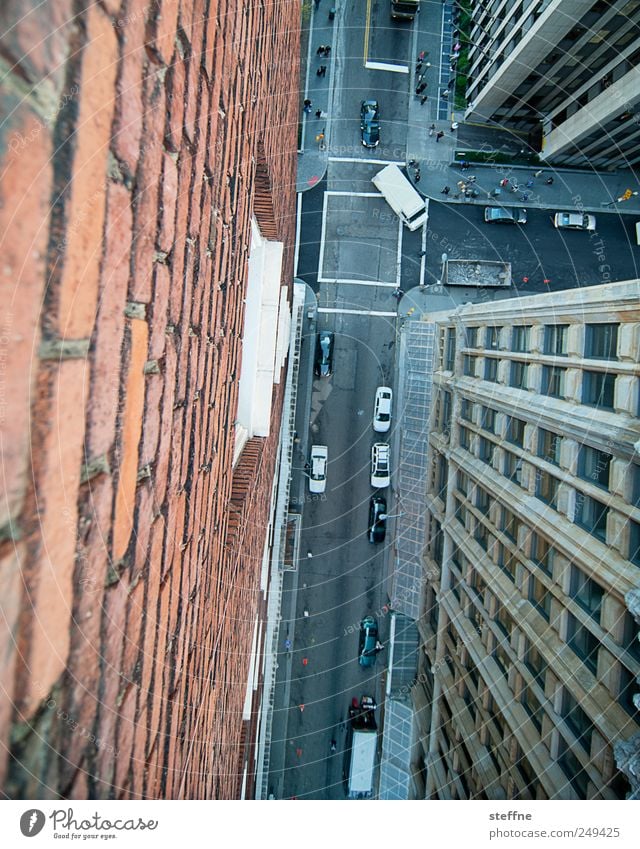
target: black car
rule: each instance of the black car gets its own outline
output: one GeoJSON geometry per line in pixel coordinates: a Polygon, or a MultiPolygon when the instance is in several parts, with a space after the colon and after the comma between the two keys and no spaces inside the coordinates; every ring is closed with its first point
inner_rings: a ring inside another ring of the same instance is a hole
{"type": "Polygon", "coordinates": [[[387,507],[385,498],[381,496],[374,496],[370,499],[369,514],[369,523],[368,538],[370,543],[379,543],[384,541],[386,532],[386,513],[387,507]]]}
{"type": "Polygon", "coordinates": [[[375,148],[379,143],[380,138],[379,117],[379,108],[377,100],[364,100],[361,104],[360,114],[361,122],[360,127],[362,144],[368,148],[375,148]]]}
{"type": "Polygon", "coordinates": [[[317,376],[325,377],[332,374],[333,366],[333,356],[334,334],[328,331],[322,331],[317,334],[315,361],[314,371],[317,376]]]}

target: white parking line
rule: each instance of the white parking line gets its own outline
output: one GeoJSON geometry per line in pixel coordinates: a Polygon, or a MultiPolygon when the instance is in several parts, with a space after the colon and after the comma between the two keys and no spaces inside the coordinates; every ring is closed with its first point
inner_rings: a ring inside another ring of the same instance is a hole
{"type": "Polygon", "coordinates": [[[343,278],[330,278],[318,277],[318,282],[320,283],[349,284],[347,285],[374,286],[392,288],[396,288],[396,284],[378,281],[362,280],[343,278]]]}
{"type": "Polygon", "coordinates": [[[408,74],[409,70],[408,66],[404,66],[393,64],[368,61],[365,64],[365,68],[369,69],[389,71],[394,72],[408,74]]]}
{"type": "Polygon", "coordinates": [[[343,314],[386,317],[397,317],[397,312],[373,311],[337,308],[319,307],[317,310],[318,313],[343,314]]]}
{"type": "Polygon", "coordinates": [[[386,165],[393,164],[400,166],[405,166],[406,162],[403,160],[381,160],[353,157],[334,157],[330,156],[328,161],[335,163],[344,163],[348,164],[357,163],[361,163],[386,166],[386,165]]]}

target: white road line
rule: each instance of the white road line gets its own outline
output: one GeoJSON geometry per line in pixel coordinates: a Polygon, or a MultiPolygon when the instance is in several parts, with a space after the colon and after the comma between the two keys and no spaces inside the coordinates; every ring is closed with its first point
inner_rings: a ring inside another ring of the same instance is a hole
{"type": "Polygon", "coordinates": [[[325,191],[323,198],[322,221],[319,253],[318,272],[319,274],[323,267],[324,261],[325,241],[327,222],[327,194],[325,191]]]}
{"type": "Polygon", "coordinates": [[[396,288],[401,288],[401,272],[402,250],[403,224],[399,218],[398,223],[399,230],[398,233],[397,247],[396,264],[396,288]]]}
{"type": "Polygon", "coordinates": [[[296,216],[296,235],[294,259],[294,276],[297,276],[300,243],[301,225],[302,203],[302,192],[298,193],[296,207],[297,205],[296,216]]]}
{"type": "Polygon", "coordinates": [[[398,318],[398,313],[396,312],[372,311],[323,307],[319,307],[317,310],[318,313],[345,314],[369,316],[390,317],[398,318]]]}
{"type": "Polygon", "coordinates": [[[394,72],[408,74],[409,70],[408,66],[402,66],[394,64],[367,61],[365,64],[365,68],[375,70],[381,70],[394,72]]]}
{"type": "Polygon", "coordinates": [[[337,196],[354,197],[377,197],[382,198],[383,196],[378,192],[347,192],[331,190],[332,191],[325,191],[325,195],[337,196]]]}
{"type": "Polygon", "coordinates": [[[387,166],[385,165],[394,164],[400,166],[405,166],[406,162],[403,160],[381,160],[352,157],[334,157],[330,156],[328,161],[336,163],[358,163],[378,165],[387,166]]]}
{"type": "Polygon", "coordinates": [[[318,277],[318,283],[335,284],[342,284],[366,286],[375,286],[389,288],[396,288],[396,284],[378,281],[361,280],[341,278],[330,278],[318,277]]]}

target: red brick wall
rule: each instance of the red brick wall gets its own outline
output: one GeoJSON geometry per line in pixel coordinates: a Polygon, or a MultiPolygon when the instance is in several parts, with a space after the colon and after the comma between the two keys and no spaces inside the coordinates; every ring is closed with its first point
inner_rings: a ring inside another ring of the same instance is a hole
{"type": "Polygon", "coordinates": [[[271,437],[249,441],[235,470],[231,467],[251,214],[257,217],[264,235],[285,242],[283,285],[292,279],[298,98],[299,4],[294,0],[264,4],[235,0],[111,0],[82,4],[64,0],[6,0],[0,9],[0,50],[13,70],[0,87],[0,439],[3,497],[0,501],[0,785],[10,797],[231,798],[237,796],[256,725],[241,723],[255,619],[265,610],[259,582],[276,456],[283,383],[275,387],[271,437]]]}

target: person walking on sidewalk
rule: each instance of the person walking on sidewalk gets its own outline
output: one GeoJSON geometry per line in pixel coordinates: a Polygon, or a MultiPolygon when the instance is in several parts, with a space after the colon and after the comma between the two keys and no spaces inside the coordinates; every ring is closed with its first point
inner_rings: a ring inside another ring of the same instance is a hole
{"type": "Polygon", "coordinates": [[[551,176],[545,181],[546,185],[552,185],[554,181],[554,178],[551,176]]]}
{"type": "Polygon", "coordinates": [[[331,48],[331,47],[332,46],[328,45],[324,47],[324,52],[323,54],[325,58],[328,58],[330,56],[331,48]]]}
{"type": "Polygon", "coordinates": [[[306,115],[311,113],[312,101],[309,99],[305,99],[303,103],[303,111],[306,115]]]}
{"type": "Polygon", "coordinates": [[[540,177],[542,175],[543,171],[543,169],[539,169],[539,170],[535,172],[533,176],[536,178],[540,177]]]}
{"type": "Polygon", "coordinates": [[[509,181],[509,179],[508,178],[504,178],[499,182],[500,187],[504,188],[508,185],[509,181]]]}
{"type": "Polygon", "coordinates": [[[421,82],[416,88],[416,95],[420,95],[426,89],[427,85],[425,82],[421,82]]]}
{"type": "Polygon", "coordinates": [[[420,104],[421,106],[425,104],[428,100],[428,96],[427,95],[423,95],[420,99],[420,104]]]}
{"type": "Polygon", "coordinates": [[[324,55],[325,47],[324,45],[320,45],[317,49],[316,54],[318,56],[324,55]]]}
{"type": "Polygon", "coordinates": [[[444,132],[440,130],[436,135],[436,142],[439,142],[441,138],[443,138],[445,134],[444,133],[444,132]]]}
{"type": "Polygon", "coordinates": [[[450,187],[447,185],[445,185],[443,189],[442,188],[441,193],[445,195],[445,196],[449,195],[450,191],[450,187]]]}
{"type": "Polygon", "coordinates": [[[430,126],[428,135],[431,137],[434,135],[435,131],[435,124],[431,123],[433,124],[430,126]]]}
{"type": "Polygon", "coordinates": [[[421,168],[417,168],[415,172],[414,178],[414,182],[417,183],[420,181],[421,174],[420,169],[421,168]]]}

